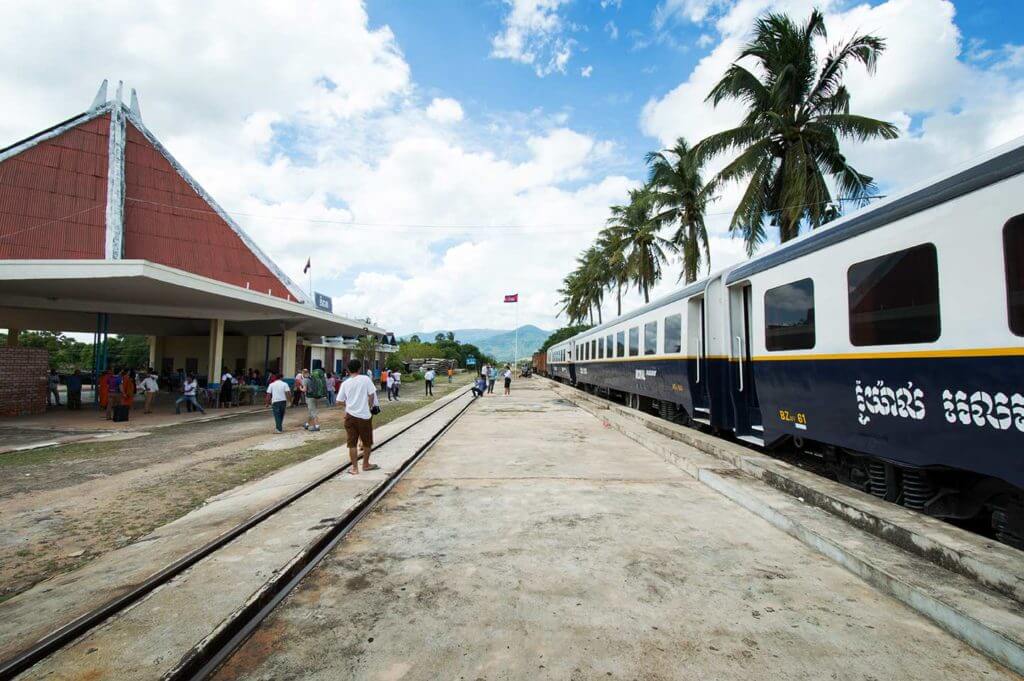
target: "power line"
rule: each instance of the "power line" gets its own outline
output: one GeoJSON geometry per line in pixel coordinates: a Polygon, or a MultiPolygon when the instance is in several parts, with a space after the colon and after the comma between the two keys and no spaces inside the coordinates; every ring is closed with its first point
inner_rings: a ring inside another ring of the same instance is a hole
{"type": "Polygon", "coordinates": [[[59,218],[55,218],[9,234],[0,235],[0,240],[4,239],[8,239],[13,237],[44,226],[69,219],[81,214],[91,211],[97,208],[103,207],[103,204],[98,204],[93,206],[59,218]]]}

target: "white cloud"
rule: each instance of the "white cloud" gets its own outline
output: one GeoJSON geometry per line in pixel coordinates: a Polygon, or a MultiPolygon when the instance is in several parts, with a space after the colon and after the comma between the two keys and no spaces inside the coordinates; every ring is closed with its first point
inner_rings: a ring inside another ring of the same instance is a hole
{"type": "MultiPolygon", "coordinates": [[[[876,75],[870,76],[857,64],[846,73],[854,112],[890,120],[902,129],[897,141],[844,145],[848,155],[858,169],[874,176],[885,190],[900,190],[1024,133],[1024,79],[1012,77],[1012,68],[983,68],[964,57],[953,5],[945,0],[897,0],[852,6],[836,0],[737,0],[723,7],[714,22],[718,42],[681,83],[666,94],[648,101],[641,115],[641,128],[667,146],[681,134],[693,143],[712,133],[738,124],[744,107],[730,100],[713,108],[704,98],[745,44],[754,19],[768,9],[785,11],[802,21],[814,5],[823,8],[831,45],[857,32],[879,35],[887,40],[887,49],[879,61],[876,75]]],[[[738,200],[738,187],[729,188],[713,210],[727,213],[738,200]]],[[[728,215],[709,218],[711,230],[721,233],[727,228],[728,215]]],[[[997,64],[1014,62],[1013,47],[1001,50],[997,64]]],[[[726,159],[719,159],[708,172],[721,168],[726,159]]]]}
{"type": "Polygon", "coordinates": [[[621,9],[622,0],[601,0],[600,5],[602,9],[606,9],[609,7],[613,7],[616,9],[621,9]]]}
{"type": "Polygon", "coordinates": [[[460,104],[457,100],[450,98],[434,98],[426,111],[427,117],[439,123],[451,123],[461,121],[465,115],[460,104]]]}
{"type": "Polygon", "coordinates": [[[564,35],[569,28],[557,10],[569,0],[504,0],[511,9],[503,20],[504,30],[492,37],[491,57],[508,59],[533,66],[537,76],[543,77],[557,71],[564,74],[575,44],[574,40],[564,35]]]}
{"type": "Polygon", "coordinates": [[[619,30],[615,22],[610,20],[605,25],[604,29],[608,34],[611,40],[617,40],[619,36],[619,30]]]}
{"type": "Polygon", "coordinates": [[[580,73],[581,77],[585,78],[589,78],[592,74],[593,70],[593,65],[588,65],[580,69],[580,73]]]}
{"type": "Polygon", "coordinates": [[[660,29],[673,20],[696,22],[702,22],[715,7],[724,4],[724,0],[665,0],[656,6],[653,19],[656,28],[660,29]]]}

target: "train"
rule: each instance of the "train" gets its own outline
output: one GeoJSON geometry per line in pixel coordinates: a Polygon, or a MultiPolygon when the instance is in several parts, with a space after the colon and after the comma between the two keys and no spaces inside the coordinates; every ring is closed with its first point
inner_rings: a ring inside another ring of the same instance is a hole
{"type": "Polygon", "coordinates": [[[745,262],[723,269],[652,302],[547,348],[541,374],[602,396],[768,450],[783,448],[813,457],[827,475],[887,501],[978,529],[1009,545],[1024,549],[1024,150],[1023,137],[943,175],[844,216],[745,262]]]}

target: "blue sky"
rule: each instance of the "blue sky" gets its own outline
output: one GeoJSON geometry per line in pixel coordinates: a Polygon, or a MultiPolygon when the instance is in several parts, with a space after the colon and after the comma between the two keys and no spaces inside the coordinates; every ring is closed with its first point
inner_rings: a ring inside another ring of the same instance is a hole
{"type": "MultiPolygon", "coordinates": [[[[129,0],[86,1],[43,12],[15,0],[0,0],[0,19],[9,38],[0,44],[0,98],[16,103],[0,121],[0,142],[17,140],[86,108],[103,77],[138,89],[145,123],[293,280],[305,284],[302,266],[311,257],[317,290],[334,297],[335,311],[372,319],[394,330],[512,326],[514,307],[500,302],[505,293],[520,292],[519,320],[549,329],[559,325],[557,288],[577,256],[603,226],[610,205],[622,202],[644,177],[643,155],[685,135],[691,142],[735,124],[742,112],[732,103],[713,108],[703,102],[708,90],[735,58],[758,14],[775,9],[802,19],[814,5],[824,10],[831,44],[858,31],[881,35],[889,45],[874,77],[855,66],[847,75],[855,112],[890,120],[902,130],[897,142],[845,145],[854,166],[876,177],[882,192],[899,191],[1024,134],[1024,3],[1014,0],[620,0],[510,0],[419,2],[390,0],[313,3],[181,1],[173,10],[129,0]],[[122,27],[120,40],[109,40],[110,25],[122,27]]],[[[728,219],[741,187],[725,187],[708,215],[713,267],[720,268],[744,258],[742,245],[728,235],[728,219]]],[[[680,265],[670,261],[656,295],[674,288],[680,265]]],[[[639,304],[639,294],[630,292],[624,307],[639,304]]],[[[728,160],[722,157],[705,170],[710,175],[728,160]]]]}

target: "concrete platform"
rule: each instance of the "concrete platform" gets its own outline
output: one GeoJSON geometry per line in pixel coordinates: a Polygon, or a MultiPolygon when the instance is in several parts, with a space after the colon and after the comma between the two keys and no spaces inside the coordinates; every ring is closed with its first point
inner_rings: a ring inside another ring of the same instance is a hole
{"type": "MultiPolygon", "coordinates": [[[[161,568],[215,538],[228,529],[332,470],[348,458],[346,450],[334,449],[309,460],[219,495],[200,508],[159,529],[135,543],[103,555],[77,571],[56,577],[0,604],[0,658],[5,659],[51,631],[141,583],[161,568]]],[[[250,531],[251,536],[265,538],[269,545],[285,543],[285,558],[258,544],[250,548],[265,555],[265,560],[246,572],[246,578],[255,580],[249,586],[255,589],[272,573],[283,566],[297,550],[290,550],[292,542],[300,547],[302,538],[315,535],[319,520],[335,516],[384,479],[382,473],[331,481],[324,486],[329,493],[311,506],[299,506],[284,523],[293,522],[295,526],[273,538],[250,531]]],[[[433,409],[460,399],[464,391],[458,391],[422,409],[395,420],[375,432],[378,442],[400,430],[433,409]]],[[[218,592],[227,597],[229,591],[216,586],[221,579],[225,585],[246,581],[236,572],[207,575],[218,592]]],[[[385,469],[401,459],[403,448],[394,447],[377,462],[385,469]]],[[[158,654],[140,656],[141,670],[137,676],[118,675],[117,678],[152,678],[152,669],[143,666],[158,654]]],[[[190,613],[176,605],[165,610],[186,619],[190,613]]],[[[62,668],[69,675],[77,664],[54,663],[50,670],[62,668]]],[[[216,614],[215,624],[229,613],[229,609],[216,614]]],[[[100,664],[105,656],[91,656],[90,661],[100,664]]],[[[159,633],[161,615],[152,622],[159,633]]],[[[185,636],[194,634],[198,621],[185,636]]],[[[139,603],[131,612],[141,612],[139,603]]],[[[140,642],[146,639],[137,631],[140,642]]]]}
{"type": "Polygon", "coordinates": [[[750,510],[882,590],[915,609],[957,637],[1018,672],[1024,671],[1024,614],[1012,588],[1024,567],[1015,549],[998,545],[988,552],[983,549],[992,542],[845,487],[721,439],[644,414],[551,382],[556,393],[600,418],[602,422],[670,462],[733,501],[750,510]],[[980,566],[972,571],[964,567],[968,565],[980,566]],[[699,444],[700,450],[686,443],[699,444]]]}
{"type": "MultiPolygon", "coordinates": [[[[1018,678],[900,602],[879,591],[832,560],[735,503],[553,392],[545,382],[516,380],[512,397],[482,398],[268,620],[220,672],[220,679],[762,679],[1005,679],[1018,678]]],[[[761,487],[762,483],[696,451],[697,458],[761,487]]]]}

